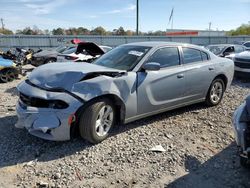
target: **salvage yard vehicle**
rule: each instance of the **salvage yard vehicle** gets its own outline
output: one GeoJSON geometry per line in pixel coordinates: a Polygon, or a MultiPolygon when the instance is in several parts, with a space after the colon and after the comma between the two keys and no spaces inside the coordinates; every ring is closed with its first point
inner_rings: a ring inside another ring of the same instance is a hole
{"type": "Polygon", "coordinates": [[[105,47],[106,50],[108,50],[106,46],[104,46],[102,49],[102,46],[98,46],[98,45],[92,42],[80,42],[77,47],[69,50],[65,51],[58,55],[57,62],[64,62],[68,61],[81,62],[91,62],[95,59],[99,57],[105,53],[104,49],[103,48],[105,47]]]}
{"type": "Polygon", "coordinates": [[[242,45],[234,44],[216,44],[212,45],[209,45],[205,47],[216,55],[220,57],[226,57],[232,59],[235,55],[236,54],[240,53],[244,51],[246,51],[246,47],[242,45]]]}
{"type": "Polygon", "coordinates": [[[250,41],[247,41],[242,44],[247,48],[245,49],[250,50],[250,41]]]}
{"type": "Polygon", "coordinates": [[[122,45],[113,49],[96,60],[92,63],[68,63],[55,63],[39,67],[32,72],[27,79],[17,86],[20,96],[16,108],[18,117],[18,121],[15,126],[18,128],[26,128],[31,134],[41,138],[55,141],[68,140],[76,133],[80,133],[81,137],[92,143],[98,143],[107,138],[115,125],[120,124],[127,123],[152,115],[199,102],[204,102],[211,107],[217,105],[221,102],[225,90],[230,85],[233,78],[234,70],[234,64],[230,59],[218,57],[204,48],[188,44],[165,42],[140,42],[122,45]]]}
{"type": "Polygon", "coordinates": [[[250,96],[248,96],[243,104],[242,104],[238,107],[234,113],[233,118],[233,126],[235,134],[237,146],[238,146],[240,155],[240,162],[242,166],[250,168],[250,129],[249,125],[250,121],[250,96]]]}
{"type": "Polygon", "coordinates": [[[13,61],[6,59],[0,57],[0,82],[4,83],[13,81],[14,79],[18,78],[18,75],[20,71],[19,65],[18,67],[13,61]]]}
{"type": "Polygon", "coordinates": [[[31,61],[31,64],[36,67],[37,67],[44,64],[55,62],[57,61],[57,56],[61,53],[66,50],[68,50],[75,47],[74,45],[71,45],[67,46],[60,46],[56,48],[53,49],[43,50],[37,53],[33,54],[31,61]]]}
{"type": "Polygon", "coordinates": [[[250,78],[250,51],[247,51],[243,52],[239,54],[235,55],[235,57],[233,58],[235,66],[235,75],[236,77],[245,78],[250,78]]]}

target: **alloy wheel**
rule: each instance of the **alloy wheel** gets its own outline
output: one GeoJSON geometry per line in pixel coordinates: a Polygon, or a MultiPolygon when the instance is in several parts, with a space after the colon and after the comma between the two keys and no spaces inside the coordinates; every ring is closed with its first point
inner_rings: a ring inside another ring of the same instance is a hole
{"type": "Polygon", "coordinates": [[[109,105],[104,105],[100,110],[97,116],[95,127],[96,133],[98,136],[102,137],[106,135],[110,129],[113,123],[114,119],[114,113],[112,107],[109,105]]]}

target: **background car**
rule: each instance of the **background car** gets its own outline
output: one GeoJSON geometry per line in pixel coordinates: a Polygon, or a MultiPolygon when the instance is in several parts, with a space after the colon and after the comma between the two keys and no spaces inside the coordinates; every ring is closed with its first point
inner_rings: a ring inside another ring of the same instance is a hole
{"type": "Polygon", "coordinates": [[[4,83],[13,81],[14,79],[18,78],[18,75],[20,71],[19,67],[12,61],[7,59],[5,59],[1,57],[0,58],[0,82],[4,83]]]}
{"type": "Polygon", "coordinates": [[[31,64],[36,67],[44,64],[49,63],[56,62],[57,60],[57,56],[61,53],[66,50],[68,50],[75,47],[74,45],[69,45],[71,46],[60,46],[56,48],[53,49],[43,50],[37,53],[33,54],[31,61],[31,64]]]}
{"type": "Polygon", "coordinates": [[[209,45],[205,47],[216,55],[220,57],[224,57],[232,59],[235,55],[236,54],[240,53],[246,50],[246,47],[242,45],[232,44],[218,44],[214,45],[209,45]]]}
{"type": "Polygon", "coordinates": [[[235,66],[235,76],[245,78],[250,78],[250,51],[246,51],[235,55],[235,57],[233,58],[235,66]]]}
{"type": "Polygon", "coordinates": [[[233,78],[234,70],[234,65],[232,60],[215,56],[214,54],[203,48],[194,45],[166,42],[138,42],[119,46],[103,55],[92,63],[55,63],[39,67],[32,72],[27,80],[22,82],[18,87],[20,97],[17,106],[18,121],[16,127],[23,128],[27,128],[30,133],[39,137],[50,140],[69,140],[74,133],[78,133],[85,139],[92,143],[97,143],[102,141],[107,138],[115,125],[121,123],[127,123],[142,118],[169,110],[199,102],[204,102],[211,107],[217,105],[221,102],[225,90],[230,85],[233,78]]]}
{"type": "Polygon", "coordinates": [[[250,50],[250,41],[246,41],[248,42],[244,42],[243,45],[247,48],[245,49],[250,50]]]}
{"type": "Polygon", "coordinates": [[[250,121],[250,96],[248,96],[243,104],[242,104],[238,107],[234,113],[233,118],[233,126],[235,134],[236,142],[239,149],[240,158],[240,162],[242,166],[250,168],[250,129],[249,125],[250,121]]]}
{"type": "Polygon", "coordinates": [[[105,53],[105,49],[106,51],[111,50],[106,47],[108,46],[99,46],[96,44],[92,42],[80,42],[77,47],[67,50],[58,55],[57,61],[60,62],[72,61],[77,62],[90,62],[97,58],[105,53]]]}

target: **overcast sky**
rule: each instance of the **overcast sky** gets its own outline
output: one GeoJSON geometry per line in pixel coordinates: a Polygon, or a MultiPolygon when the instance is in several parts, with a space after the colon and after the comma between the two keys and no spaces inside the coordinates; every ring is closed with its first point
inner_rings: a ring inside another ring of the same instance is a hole
{"type": "MultiPolygon", "coordinates": [[[[13,30],[22,29],[25,27],[35,25],[42,29],[51,29],[59,27],[67,28],[72,27],[84,27],[92,29],[98,26],[102,26],[109,31],[122,26],[126,29],[135,30],[136,6],[136,0],[0,0],[0,18],[4,18],[5,27],[13,30]]],[[[233,29],[239,26],[243,23],[250,23],[250,0],[165,0],[140,0],[140,31],[148,31],[165,30],[171,26],[168,23],[171,10],[174,6],[174,29],[207,29],[210,21],[212,24],[212,29],[227,30],[233,29]]]]}

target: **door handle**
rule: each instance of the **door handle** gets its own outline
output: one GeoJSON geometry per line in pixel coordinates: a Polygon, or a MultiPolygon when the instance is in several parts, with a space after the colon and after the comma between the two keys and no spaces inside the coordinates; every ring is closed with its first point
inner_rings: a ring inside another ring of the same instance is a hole
{"type": "Polygon", "coordinates": [[[183,78],[185,76],[183,74],[179,74],[178,73],[177,78],[183,78]]]}
{"type": "Polygon", "coordinates": [[[209,67],[209,71],[211,71],[215,69],[213,67],[209,67]]]}

